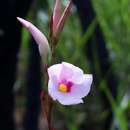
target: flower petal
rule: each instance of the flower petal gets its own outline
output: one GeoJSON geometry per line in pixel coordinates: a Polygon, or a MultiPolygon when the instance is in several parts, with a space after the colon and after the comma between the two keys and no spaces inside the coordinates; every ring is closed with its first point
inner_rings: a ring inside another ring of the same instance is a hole
{"type": "Polygon", "coordinates": [[[57,88],[58,84],[56,76],[52,76],[50,80],[49,78],[48,87],[48,91],[49,95],[54,99],[52,100],[56,100],[58,95],[57,94],[57,88]]]}
{"type": "Polygon", "coordinates": [[[71,98],[65,97],[66,98],[61,99],[63,98],[57,100],[63,105],[74,105],[78,104],[83,103],[83,100],[82,99],[70,97],[71,98]]]}
{"type": "Polygon", "coordinates": [[[82,70],[80,68],[73,65],[69,63],[63,62],[62,61],[62,65],[66,66],[62,69],[63,71],[63,75],[61,74],[62,77],[67,77],[70,82],[78,84],[82,84],[80,83],[84,81],[82,81],[83,79],[83,75],[84,75],[82,70]],[[67,69],[65,69],[65,67],[68,68],[68,72],[67,69]],[[66,76],[66,75],[70,75],[70,76],[66,76]],[[71,75],[70,74],[71,72],[71,75]]]}
{"type": "Polygon", "coordinates": [[[93,78],[91,74],[85,74],[83,77],[83,82],[80,84],[74,84],[71,89],[71,96],[74,97],[82,98],[86,96],[86,94],[87,96],[90,90],[93,78]]]}
{"type": "Polygon", "coordinates": [[[48,74],[50,79],[53,77],[51,76],[56,76],[58,80],[61,72],[62,67],[61,64],[54,64],[56,65],[52,65],[52,66],[48,68],[48,74]]]}
{"type": "Polygon", "coordinates": [[[62,62],[61,66],[62,66],[61,72],[60,75],[60,80],[66,80],[71,78],[73,74],[73,71],[71,67],[72,64],[66,63],[67,62],[62,62]]]}

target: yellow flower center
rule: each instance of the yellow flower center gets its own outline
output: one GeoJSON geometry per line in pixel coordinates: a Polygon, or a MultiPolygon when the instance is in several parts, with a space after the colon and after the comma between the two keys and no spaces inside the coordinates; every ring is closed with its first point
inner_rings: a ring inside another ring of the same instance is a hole
{"type": "Polygon", "coordinates": [[[64,93],[68,92],[68,86],[62,83],[61,83],[58,88],[58,89],[60,92],[64,92],[64,93]]]}

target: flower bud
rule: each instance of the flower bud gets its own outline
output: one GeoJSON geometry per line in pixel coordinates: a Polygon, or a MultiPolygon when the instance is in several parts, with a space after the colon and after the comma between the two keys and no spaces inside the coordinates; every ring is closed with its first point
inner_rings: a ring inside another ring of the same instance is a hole
{"type": "Polygon", "coordinates": [[[55,37],[56,36],[58,36],[62,31],[66,20],[70,13],[70,11],[72,7],[72,1],[70,0],[63,13],[56,27],[55,37]]]}
{"type": "Polygon", "coordinates": [[[50,53],[50,49],[47,38],[46,37],[42,32],[31,23],[30,22],[18,17],[17,16],[17,20],[31,33],[34,39],[38,45],[40,54],[43,60],[46,61],[49,57],[50,53]]]}
{"type": "Polygon", "coordinates": [[[56,31],[57,26],[59,21],[61,17],[61,0],[56,0],[53,13],[53,33],[57,32],[56,31]]]}

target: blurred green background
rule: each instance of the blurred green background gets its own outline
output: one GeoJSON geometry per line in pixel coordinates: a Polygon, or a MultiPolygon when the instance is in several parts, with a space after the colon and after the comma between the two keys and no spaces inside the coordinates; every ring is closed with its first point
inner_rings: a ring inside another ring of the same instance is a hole
{"type": "MultiPolygon", "coordinates": [[[[66,61],[78,66],[83,69],[87,73],[91,73],[90,68],[89,62],[87,59],[85,49],[85,45],[90,37],[93,35],[95,27],[99,22],[104,37],[106,46],[108,50],[110,59],[111,65],[108,75],[113,71],[116,75],[118,80],[117,93],[117,98],[113,99],[112,95],[106,82],[104,78],[99,81],[98,85],[93,82],[92,90],[88,96],[84,99],[85,103],[71,107],[66,107],[56,103],[54,111],[54,126],[58,129],[76,130],[88,128],[88,129],[101,130],[103,124],[107,118],[109,113],[107,110],[103,110],[103,100],[100,95],[103,91],[104,92],[111,105],[113,116],[112,122],[110,128],[112,130],[116,130],[117,127],[120,130],[130,130],[130,90],[129,86],[130,82],[130,0],[92,0],[93,6],[96,13],[96,18],[92,22],[85,33],[86,34],[82,34],[82,31],[78,16],[75,7],[73,7],[72,12],[66,23],[57,48],[57,62],[66,61]]],[[[23,28],[22,37],[22,43],[21,50],[19,56],[17,80],[15,84],[14,88],[16,95],[16,122],[18,123],[22,120],[22,116],[24,112],[26,99],[25,95],[26,87],[26,80],[25,76],[28,68],[28,56],[29,52],[28,45],[29,35],[27,31],[23,28]]],[[[41,3],[43,1],[39,1],[36,5],[34,5],[29,13],[28,18],[31,21],[45,34],[48,35],[48,25],[54,4],[52,0],[48,0],[48,4],[49,8],[45,8],[41,3]]],[[[100,70],[98,66],[99,65],[96,52],[94,54],[95,56],[94,65],[98,76],[100,77],[100,70]]]]}

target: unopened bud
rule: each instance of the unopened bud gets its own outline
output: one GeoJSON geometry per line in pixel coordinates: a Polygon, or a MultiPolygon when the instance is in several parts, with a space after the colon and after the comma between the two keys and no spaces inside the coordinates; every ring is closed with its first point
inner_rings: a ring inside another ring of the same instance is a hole
{"type": "Polygon", "coordinates": [[[50,54],[50,49],[47,38],[46,37],[41,31],[30,22],[18,17],[17,18],[19,22],[20,20],[20,22],[32,35],[38,45],[40,54],[43,60],[45,61],[49,58],[50,54]]]}

